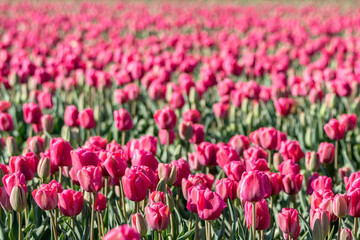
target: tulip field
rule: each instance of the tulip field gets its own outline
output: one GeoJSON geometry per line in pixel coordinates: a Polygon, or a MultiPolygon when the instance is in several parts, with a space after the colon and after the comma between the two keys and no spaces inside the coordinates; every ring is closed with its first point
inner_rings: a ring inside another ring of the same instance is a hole
{"type": "Polygon", "coordinates": [[[0,2],[0,240],[211,240],[276,240],[345,240],[360,239],[360,119],[360,10],[354,4],[320,3],[281,3],[269,2],[243,5],[235,2],[201,1],[137,1],[133,2],[99,1],[73,1],[30,1],[0,2]]]}

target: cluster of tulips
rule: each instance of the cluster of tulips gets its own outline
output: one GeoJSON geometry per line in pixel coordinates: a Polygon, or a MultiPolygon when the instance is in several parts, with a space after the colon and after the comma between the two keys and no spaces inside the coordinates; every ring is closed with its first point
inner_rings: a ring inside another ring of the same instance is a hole
{"type": "Polygon", "coordinates": [[[358,10],[328,6],[261,5],[257,6],[223,5],[193,2],[186,7],[177,3],[85,3],[56,1],[49,3],[0,3],[0,209],[0,239],[144,240],[227,239],[285,239],[346,240],[359,239],[360,193],[360,137],[358,116],[360,112],[360,37],[360,17],[358,10]]]}

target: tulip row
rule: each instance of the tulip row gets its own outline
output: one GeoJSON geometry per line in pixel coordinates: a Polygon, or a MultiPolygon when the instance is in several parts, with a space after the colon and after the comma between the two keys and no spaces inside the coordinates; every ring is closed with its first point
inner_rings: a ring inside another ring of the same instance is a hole
{"type": "Polygon", "coordinates": [[[0,3],[0,25],[3,30],[0,39],[0,160],[0,239],[102,239],[106,240],[219,239],[313,239],[317,240],[332,239],[350,240],[359,238],[360,196],[360,142],[359,133],[360,91],[358,62],[360,17],[355,10],[346,9],[346,15],[335,7],[320,8],[312,6],[247,6],[195,3],[185,8],[176,4],[114,3],[70,3],[0,3]]]}

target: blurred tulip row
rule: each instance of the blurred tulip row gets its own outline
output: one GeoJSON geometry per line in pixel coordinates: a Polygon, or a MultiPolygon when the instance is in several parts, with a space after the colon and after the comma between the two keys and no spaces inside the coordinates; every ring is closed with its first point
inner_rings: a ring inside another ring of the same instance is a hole
{"type": "Polygon", "coordinates": [[[82,3],[74,1],[56,2],[48,3],[0,3],[0,197],[0,239],[144,240],[257,239],[261,240],[284,239],[346,240],[359,239],[360,194],[360,140],[358,116],[360,112],[360,16],[358,10],[334,5],[312,6],[271,5],[247,6],[192,2],[186,5],[177,3],[82,3]]]}

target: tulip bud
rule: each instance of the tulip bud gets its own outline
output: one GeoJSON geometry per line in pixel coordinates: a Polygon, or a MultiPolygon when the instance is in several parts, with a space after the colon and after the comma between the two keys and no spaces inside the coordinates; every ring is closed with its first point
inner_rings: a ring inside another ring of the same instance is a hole
{"type": "Polygon", "coordinates": [[[330,229],[330,221],[327,214],[322,214],[320,219],[320,223],[322,231],[322,234],[323,238],[327,237],[329,233],[330,229]]]}
{"type": "Polygon", "coordinates": [[[198,94],[195,88],[196,87],[191,87],[190,90],[189,95],[189,99],[190,103],[195,104],[198,102],[199,98],[198,94]]]}
{"type": "Polygon", "coordinates": [[[37,173],[40,178],[44,179],[50,176],[51,172],[51,165],[50,158],[48,157],[44,157],[43,159],[42,157],[38,165],[37,169],[37,173]]]}
{"type": "Polygon", "coordinates": [[[147,224],[143,216],[139,213],[134,213],[131,218],[132,222],[132,226],[142,237],[146,236],[147,230],[147,224]]]}
{"type": "Polygon", "coordinates": [[[70,131],[70,130],[69,126],[65,125],[64,124],[61,130],[61,135],[60,133],[61,138],[62,138],[66,141],[70,141],[71,136],[70,131]]]}
{"type": "Polygon", "coordinates": [[[276,171],[278,171],[280,165],[283,161],[283,160],[280,154],[278,153],[274,153],[273,158],[273,164],[276,171]]]}
{"type": "Polygon", "coordinates": [[[176,180],[177,174],[177,167],[174,165],[170,164],[166,164],[160,163],[158,167],[158,174],[160,179],[164,178],[167,184],[171,186],[176,180]]]}
{"type": "Polygon", "coordinates": [[[168,192],[166,194],[166,205],[168,206],[170,211],[172,212],[174,210],[175,206],[175,204],[173,196],[168,192]]]}
{"type": "Polygon", "coordinates": [[[339,240],[351,240],[353,239],[352,234],[350,229],[341,229],[339,234],[340,236],[339,235],[339,240]]]}
{"type": "Polygon", "coordinates": [[[81,93],[79,96],[78,104],[78,108],[80,111],[84,109],[85,107],[85,97],[84,93],[81,93]]]}
{"type": "Polygon", "coordinates": [[[317,171],[320,167],[320,163],[319,154],[314,151],[310,152],[307,152],[305,156],[305,165],[307,170],[312,171],[317,171]]]}
{"type": "Polygon", "coordinates": [[[7,153],[9,156],[13,156],[17,154],[18,150],[18,148],[16,140],[15,141],[14,137],[11,136],[6,139],[6,145],[7,153]]]}
{"type": "Polygon", "coordinates": [[[307,128],[305,134],[305,142],[306,146],[311,147],[312,145],[312,130],[311,128],[307,128]]]}
{"type": "Polygon", "coordinates": [[[326,99],[326,104],[328,108],[332,109],[337,107],[338,100],[337,99],[336,95],[332,93],[328,93],[330,94],[327,94],[326,99]]]}
{"type": "Polygon", "coordinates": [[[43,115],[41,118],[41,125],[43,130],[49,133],[51,133],[52,132],[54,128],[53,117],[50,115],[43,115]]]}
{"type": "Polygon", "coordinates": [[[156,190],[156,191],[160,191],[165,193],[167,189],[166,181],[165,178],[161,178],[159,182],[158,183],[156,190]]]}
{"type": "Polygon", "coordinates": [[[306,120],[305,113],[303,112],[302,111],[299,115],[299,119],[301,126],[305,127],[307,125],[306,120]]]}
{"type": "Polygon", "coordinates": [[[70,128],[70,138],[69,142],[73,144],[74,143],[78,143],[80,139],[80,133],[79,128],[75,127],[76,128],[70,128]]]}
{"type": "Polygon", "coordinates": [[[94,117],[95,121],[100,121],[101,117],[101,114],[100,105],[95,105],[94,108],[94,117]]]}
{"type": "Polygon", "coordinates": [[[312,234],[312,239],[315,240],[323,240],[321,228],[319,219],[317,219],[314,224],[314,226],[312,234]]]}
{"type": "Polygon", "coordinates": [[[342,218],[346,216],[348,214],[350,205],[349,204],[350,200],[348,195],[346,194],[337,194],[334,199],[333,202],[333,211],[334,215],[340,218],[342,218]]]}
{"type": "Polygon", "coordinates": [[[255,118],[258,118],[260,114],[260,108],[259,104],[253,104],[253,114],[255,118]]]}
{"type": "Polygon", "coordinates": [[[193,126],[192,122],[181,122],[179,126],[179,134],[180,138],[184,140],[188,140],[192,138],[193,134],[193,126]]]}
{"type": "Polygon", "coordinates": [[[20,186],[14,186],[11,192],[10,199],[10,203],[13,209],[17,212],[21,212],[25,209],[26,205],[26,195],[24,189],[20,186]]]}

